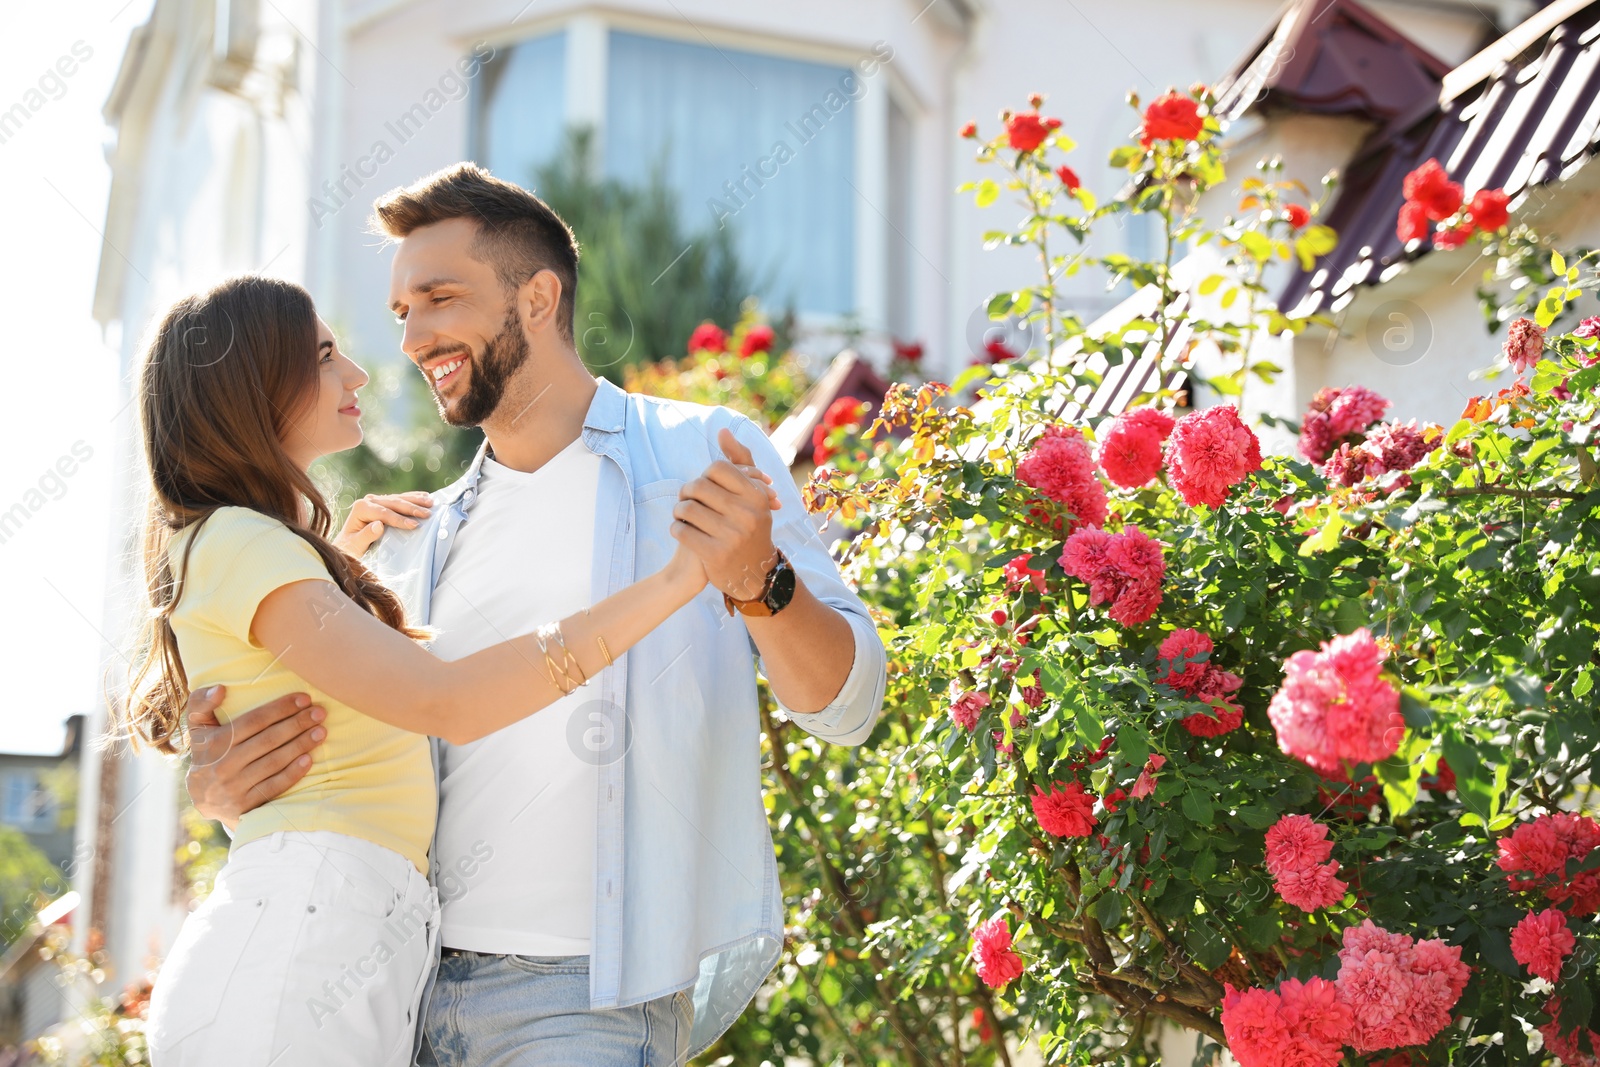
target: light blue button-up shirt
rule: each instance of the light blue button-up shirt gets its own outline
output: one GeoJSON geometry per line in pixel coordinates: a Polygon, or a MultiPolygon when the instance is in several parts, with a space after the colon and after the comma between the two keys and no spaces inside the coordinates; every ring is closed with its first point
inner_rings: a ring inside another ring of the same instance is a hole
{"type": "MultiPolygon", "coordinates": [[[[709,587],[589,683],[593,703],[576,709],[574,720],[592,725],[579,742],[598,763],[595,900],[590,963],[591,1009],[628,1006],[694,986],[695,1019],[690,1055],[703,1051],[735,1021],[781,954],[784,905],[762,795],[754,645],[740,616],[728,616],[719,592],[709,587]]],[[[841,578],[775,448],[752,421],[730,410],[630,394],[601,379],[584,421],[582,443],[602,459],[594,531],[592,601],[597,602],[663,567],[678,545],[668,532],[681,486],[722,456],[717,431],[726,426],[751,450],[755,463],[771,475],[783,507],[774,514],[773,537],[808,590],[847,619],[855,636],[854,663],[835,701],[814,715],[783,710],[804,730],[824,740],[853,746],[866,740],[878,718],[885,687],[885,651],[863,603],[841,578]]],[[[435,494],[433,512],[415,531],[388,530],[366,560],[405,600],[411,620],[428,620],[433,590],[461,524],[470,520],[485,449],[461,479],[435,494]]],[[[539,558],[511,559],[504,566],[541,566],[539,558]]]]}

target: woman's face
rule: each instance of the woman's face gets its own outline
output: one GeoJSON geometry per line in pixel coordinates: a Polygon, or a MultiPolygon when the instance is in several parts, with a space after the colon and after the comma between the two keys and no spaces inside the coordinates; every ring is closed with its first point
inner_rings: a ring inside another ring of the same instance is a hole
{"type": "Polygon", "coordinates": [[[290,456],[304,468],[320,457],[355,447],[363,438],[356,392],[368,382],[368,375],[341,352],[330,328],[318,317],[317,322],[317,347],[314,356],[318,366],[317,387],[310,401],[289,425],[284,437],[284,445],[290,456]]]}

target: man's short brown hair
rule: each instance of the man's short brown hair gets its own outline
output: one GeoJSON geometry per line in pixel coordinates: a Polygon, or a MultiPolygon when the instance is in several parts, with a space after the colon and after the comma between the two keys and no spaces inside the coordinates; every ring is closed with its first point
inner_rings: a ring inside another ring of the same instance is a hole
{"type": "Polygon", "coordinates": [[[468,253],[492,267],[508,293],[515,291],[541,269],[553,270],[563,287],[557,311],[557,323],[561,336],[572,343],[579,248],[571,229],[543,200],[525,189],[497,178],[473,163],[462,162],[383,195],[375,202],[372,221],[375,232],[399,240],[422,227],[457,218],[476,220],[479,231],[468,253]]]}

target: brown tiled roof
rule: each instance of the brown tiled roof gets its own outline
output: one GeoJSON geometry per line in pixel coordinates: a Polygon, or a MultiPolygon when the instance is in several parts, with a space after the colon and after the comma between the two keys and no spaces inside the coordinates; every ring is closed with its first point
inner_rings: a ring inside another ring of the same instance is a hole
{"type": "Polygon", "coordinates": [[[1281,110],[1334,115],[1351,115],[1386,122],[1436,96],[1441,79],[1448,73],[1450,66],[1354,0],[1290,0],[1273,25],[1218,87],[1218,116],[1228,122],[1252,110],[1269,114],[1281,110]]]}
{"type": "Polygon", "coordinates": [[[1570,175],[1594,154],[1600,129],[1600,0],[1557,0],[1446,76],[1438,96],[1395,118],[1368,138],[1342,176],[1340,193],[1323,220],[1339,234],[1339,246],[1308,272],[1296,271],[1278,302],[1287,313],[1299,316],[1337,304],[1357,285],[1377,283],[1428,251],[1426,240],[1408,253],[1395,232],[1405,174],[1430,158],[1437,158],[1452,178],[1462,183],[1469,197],[1477,189],[1501,187],[1513,196],[1513,211],[1522,193],[1570,175]]]}

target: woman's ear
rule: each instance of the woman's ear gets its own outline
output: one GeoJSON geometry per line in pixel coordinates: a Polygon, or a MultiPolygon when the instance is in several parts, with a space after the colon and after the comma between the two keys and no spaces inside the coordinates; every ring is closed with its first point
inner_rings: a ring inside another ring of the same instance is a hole
{"type": "Polygon", "coordinates": [[[555,271],[548,269],[541,269],[523,285],[519,293],[519,303],[525,327],[530,333],[537,333],[557,325],[563,286],[555,271]]]}

